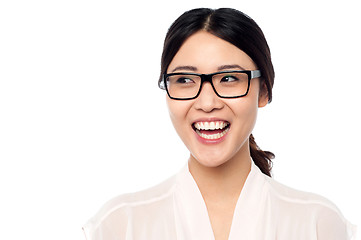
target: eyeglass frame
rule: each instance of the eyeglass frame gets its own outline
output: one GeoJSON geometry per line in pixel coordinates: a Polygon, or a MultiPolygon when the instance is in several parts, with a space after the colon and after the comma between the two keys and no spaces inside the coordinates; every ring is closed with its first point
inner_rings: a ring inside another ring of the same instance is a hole
{"type": "Polygon", "coordinates": [[[167,74],[167,73],[162,74],[162,78],[160,82],[159,80],[158,87],[163,90],[166,90],[167,94],[171,99],[176,100],[190,100],[194,99],[198,97],[202,89],[203,84],[204,82],[208,82],[211,84],[212,88],[217,96],[221,98],[229,98],[227,99],[236,98],[240,98],[245,96],[248,94],[250,86],[250,82],[252,79],[261,77],[261,71],[259,70],[235,70],[233,71],[222,71],[208,74],[188,73],[181,72],[171,73],[167,74]],[[223,96],[219,95],[214,86],[212,80],[214,75],[221,74],[223,73],[246,73],[248,76],[248,84],[246,93],[242,95],[236,96],[223,96]],[[168,90],[168,87],[166,87],[166,80],[169,76],[173,76],[176,75],[190,75],[197,76],[201,78],[201,83],[198,91],[196,95],[196,96],[189,98],[176,98],[171,96],[168,90]]]}

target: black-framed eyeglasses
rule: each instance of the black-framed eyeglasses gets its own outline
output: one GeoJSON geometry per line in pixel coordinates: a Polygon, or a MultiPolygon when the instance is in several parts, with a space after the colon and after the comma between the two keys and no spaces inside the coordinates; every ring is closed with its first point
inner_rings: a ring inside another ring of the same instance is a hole
{"type": "Polygon", "coordinates": [[[168,96],[172,99],[179,100],[189,100],[197,98],[200,93],[204,82],[209,82],[217,96],[221,98],[238,98],[246,96],[248,93],[251,79],[261,77],[261,70],[246,70],[244,71],[224,71],[208,74],[186,73],[177,73],[163,74],[162,80],[158,83],[160,88],[167,91],[168,96]]]}

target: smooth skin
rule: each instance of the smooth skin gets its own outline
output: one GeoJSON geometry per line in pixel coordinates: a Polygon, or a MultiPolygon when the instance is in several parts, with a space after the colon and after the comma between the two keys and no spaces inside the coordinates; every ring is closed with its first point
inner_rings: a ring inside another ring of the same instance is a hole
{"type": "MultiPolygon", "coordinates": [[[[268,99],[264,86],[261,87],[259,79],[252,79],[248,95],[241,98],[229,99],[219,98],[214,92],[210,83],[204,83],[200,94],[196,99],[183,101],[167,98],[167,104],[172,122],[178,134],[190,152],[190,157],[188,163],[190,172],[195,180],[206,204],[211,225],[216,240],[224,240],[228,239],[233,217],[234,210],[242,188],[251,168],[251,161],[249,146],[249,137],[255,125],[258,108],[267,105],[268,99]],[[208,144],[200,141],[192,127],[193,123],[201,119],[205,120],[214,118],[227,121],[231,124],[228,132],[224,140],[218,143],[208,144]]],[[[248,55],[235,46],[205,31],[199,31],[188,38],[170,63],[167,73],[178,72],[191,72],[207,74],[225,70],[256,70],[257,66],[248,55]]]]}

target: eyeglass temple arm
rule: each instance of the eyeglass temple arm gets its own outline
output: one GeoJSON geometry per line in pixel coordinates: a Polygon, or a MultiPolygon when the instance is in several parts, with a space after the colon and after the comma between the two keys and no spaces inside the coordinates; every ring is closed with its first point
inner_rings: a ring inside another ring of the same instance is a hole
{"type": "Polygon", "coordinates": [[[261,71],[259,70],[252,70],[251,73],[251,79],[261,77],[261,71]]]}
{"type": "Polygon", "coordinates": [[[164,76],[163,74],[161,81],[158,82],[158,87],[163,90],[165,90],[164,76]]]}

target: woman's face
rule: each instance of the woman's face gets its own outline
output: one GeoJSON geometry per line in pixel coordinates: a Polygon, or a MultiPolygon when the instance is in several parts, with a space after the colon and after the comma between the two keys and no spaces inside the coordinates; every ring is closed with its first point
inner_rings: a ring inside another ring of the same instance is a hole
{"type": "MultiPolygon", "coordinates": [[[[262,107],[266,105],[268,100],[267,96],[263,94],[260,95],[260,84],[259,79],[252,79],[249,91],[245,97],[230,99],[221,98],[216,95],[209,82],[204,83],[200,94],[196,99],[190,100],[173,100],[167,97],[167,103],[172,122],[177,132],[184,143],[191,153],[191,158],[204,166],[213,167],[219,166],[231,160],[250,156],[248,139],[255,125],[258,107],[262,107]]],[[[199,31],[188,38],[181,47],[170,64],[167,73],[180,72],[190,72],[206,74],[222,71],[233,70],[256,70],[257,66],[247,54],[233,45],[205,31],[199,31]]]]}

